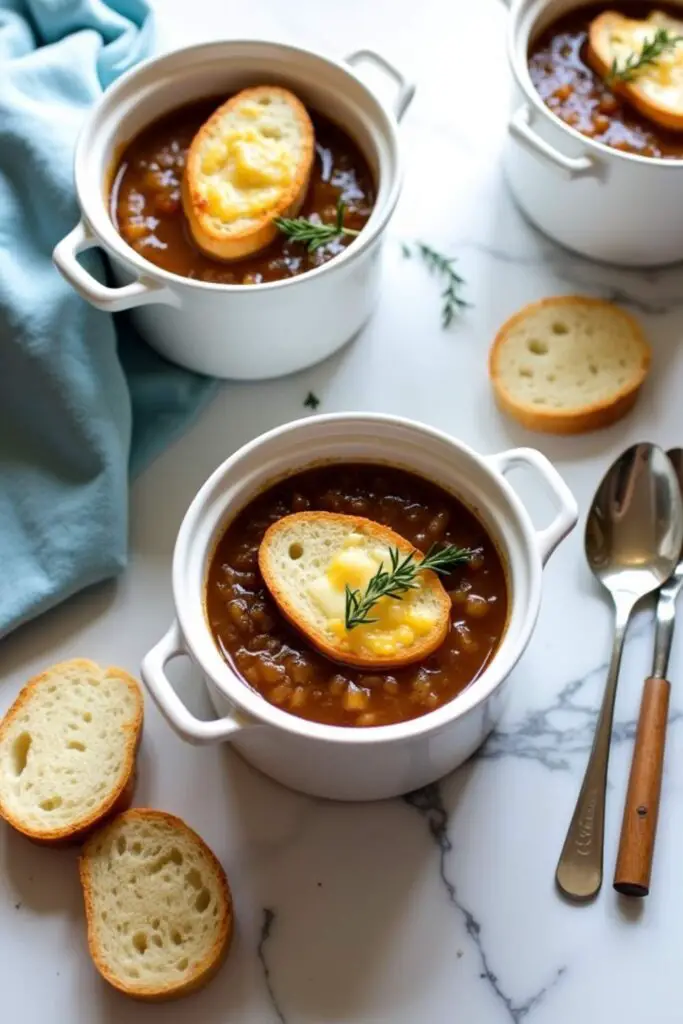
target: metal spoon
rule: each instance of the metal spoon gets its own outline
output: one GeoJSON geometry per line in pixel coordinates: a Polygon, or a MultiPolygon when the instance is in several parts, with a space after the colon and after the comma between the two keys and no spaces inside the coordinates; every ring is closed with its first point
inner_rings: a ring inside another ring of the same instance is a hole
{"type": "MultiPolygon", "coordinates": [[[[643,690],[623,818],[621,834],[613,885],[623,895],[642,897],[649,893],[661,789],[670,693],[670,684],[666,677],[674,627],[676,601],[683,585],[683,550],[674,571],[659,591],[656,609],[656,625],[652,675],[646,680],[643,690]]],[[[678,477],[679,488],[683,494],[683,450],[679,448],[666,452],[678,477]]]]}
{"type": "Polygon", "coordinates": [[[556,871],[556,881],[561,891],[572,899],[584,901],[595,896],[602,885],[605,798],[610,741],[619,668],[626,629],[634,606],[642,597],[660,587],[672,572],[680,554],[683,537],[683,507],[677,478],[671,463],[661,448],[650,444],[638,444],[624,452],[609,469],[597,491],[586,522],[585,547],[588,563],[595,576],[611,594],[615,607],[615,629],[612,655],[592,749],[581,789],[556,871]]]}

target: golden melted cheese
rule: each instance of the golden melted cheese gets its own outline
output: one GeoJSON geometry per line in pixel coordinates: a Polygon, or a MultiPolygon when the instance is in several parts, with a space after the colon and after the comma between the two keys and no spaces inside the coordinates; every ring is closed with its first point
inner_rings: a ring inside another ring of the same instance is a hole
{"type": "Polygon", "coordinates": [[[309,584],[309,595],[327,618],[327,630],[338,641],[359,655],[381,657],[391,657],[414,644],[417,639],[426,635],[433,629],[437,619],[436,612],[420,607],[422,595],[419,575],[416,579],[417,587],[404,595],[402,600],[383,596],[373,608],[370,615],[376,622],[346,630],[345,623],[346,587],[363,592],[382,563],[386,569],[391,565],[387,547],[366,548],[363,536],[351,533],[347,536],[343,548],[334,555],[323,572],[309,584]]]}
{"type": "Polygon", "coordinates": [[[232,111],[227,121],[202,147],[200,189],[210,214],[225,221],[264,214],[274,205],[282,191],[293,184],[297,162],[297,155],[292,146],[291,137],[278,123],[270,108],[253,102],[246,101],[232,111]]]}
{"type": "MultiPolygon", "coordinates": [[[[683,88],[683,43],[678,43],[672,48],[664,51],[656,57],[655,62],[638,69],[633,79],[629,84],[637,84],[652,98],[662,105],[679,106],[680,99],[677,91],[683,88]]],[[[674,19],[659,11],[653,11],[647,19],[641,20],[620,17],[618,24],[609,35],[611,58],[616,59],[618,68],[623,68],[631,55],[640,53],[644,43],[652,40],[658,29],[663,28],[669,31],[670,36],[677,36],[683,34],[683,23],[674,19]]]]}

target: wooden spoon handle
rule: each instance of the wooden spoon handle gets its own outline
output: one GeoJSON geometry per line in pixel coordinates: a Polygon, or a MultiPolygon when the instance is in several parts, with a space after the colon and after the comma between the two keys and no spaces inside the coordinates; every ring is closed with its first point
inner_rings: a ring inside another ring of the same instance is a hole
{"type": "Polygon", "coordinates": [[[614,879],[614,888],[621,894],[640,897],[648,895],[659,807],[670,691],[670,682],[661,678],[649,678],[645,682],[638,723],[614,879]]]}

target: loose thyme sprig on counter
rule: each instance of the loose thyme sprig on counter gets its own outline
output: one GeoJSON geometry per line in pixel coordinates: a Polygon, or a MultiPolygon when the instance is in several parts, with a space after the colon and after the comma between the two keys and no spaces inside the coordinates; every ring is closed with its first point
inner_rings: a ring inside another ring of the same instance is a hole
{"type": "Polygon", "coordinates": [[[318,248],[343,235],[352,236],[357,236],[361,231],[345,227],[343,223],[347,208],[341,197],[337,202],[335,222],[330,224],[322,223],[316,223],[304,217],[292,218],[275,218],[274,222],[279,231],[292,241],[304,244],[310,253],[315,252],[318,248]]]}
{"type": "MultiPolygon", "coordinates": [[[[416,241],[413,246],[403,243],[402,250],[404,258],[410,258],[415,254],[419,255],[432,273],[442,277],[447,285],[441,295],[443,301],[442,310],[442,323],[445,329],[451,324],[456,315],[471,305],[461,297],[459,291],[466,281],[453,270],[455,258],[445,256],[423,242],[416,241]]],[[[292,218],[275,218],[274,222],[279,231],[292,241],[306,246],[309,253],[313,253],[319,248],[344,235],[354,237],[360,235],[360,229],[347,228],[344,223],[347,207],[340,197],[336,209],[336,220],[332,223],[316,223],[304,217],[292,218]]]]}
{"type": "Polygon", "coordinates": [[[449,545],[436,551],[436,545],[432,545],[423,559],[416,561],[416,552],[410,552],[402,558],[398,548],[389,547],[391,571],[386,571],[382,562],[375,575],[369,580],[364,594],[346,585],[345,626],[348,631],[360,625],[369,625],[375,623],[377,619],[368,617],[372,609],[381,598],[386,596],[401,600],[404,593],[417,587],[415,580],[419,573],[428,569],[441,574],[447,574],[458,565],[467,563],[472,556],[472,550],[449,545]]]}
{"type": "Polygon", "coordinates": [[[456,315],[471,305],[459,295],[460,290],[465,283],[464,279],[455,272],[452,265],[455,261],[455,257],[447,257],[422,242],[416,241],[413,248],[407,244],[402,244],[402,253],[405,258],[412,258],[415,252],[422,257],[430,272],[442,277],[446,283],[446,289],[440,294],[443,301],[442,310],[442,324],[444,328],[449,327],[456,315]]]}
{"type": "Polygon", "coordinates": [[[607,79],[608,84],[612,82],[629,82],[635,79],[638,73],[648,66],[656,65],[660,56],[664,53],[674,49],[679,42],[683,42],[683,36],[673,35],[665,28],[658,28],[652,38],[644,40],[640,52],[632,52],[627,58],[624,64],[619,66],[616,56],[613,61],[607,79]]]}

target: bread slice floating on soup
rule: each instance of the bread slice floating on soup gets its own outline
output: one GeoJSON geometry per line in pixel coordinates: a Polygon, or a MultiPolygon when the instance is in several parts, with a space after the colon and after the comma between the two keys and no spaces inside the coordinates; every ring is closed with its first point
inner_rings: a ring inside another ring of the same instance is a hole
{"type": "Polygon", "coordinates": [[[607,80],[612,89],[623,95],[648,119],[665,128],[676,131],[683,131],[683,21],[655,9],[644,19],[631,18],[615,11],[604,11],[591,22],[588,39],[587,60],[600,76],[607,80]]]}
{"type": "Polygon", "coordinates": [[[243,90],[216,110],[195,136],[188,153],[182,192],[184,210],[194,239],[202,251],[220,260],[237,260],[256,253],[274,240],[278,233],[276,217],[295,217],[302,206],[309,183],[315,152],[313,125],[304,105],[288,90],[271,86],[261,86],[243,90]]]}
{"type": "Polygon", "coordinates": [[[435,571],[418,571],[424,554],[393,530],[369,519],[328,512],[302,512],[283,517],[267,530],[259,550],[259,566],[265,582],[283,614],[327,657],[352,665],[371,668],[404,666],[427,657],[443,643],[449,624],[451,601],[435,571]],[[358,606],[373,579],[380,584],[373,589],[379,595],[372,605],[372,590],[364,607],[358,606]],[[407,586],[402,587],[394,569],[402,570],[407,586]]]}
{"type": "Polygon", "coordinates": [[[254,692],[282,711],[325,725],[351,727],[385,726],[405,722],[442,707],[478,678],[498,649],[507,624],[509,605],[505,564],[490,532],[468,506],[437,484],[407,470],[385,464],[333,462],[296,471],[255,495],[224,527],[209,561],[205,587],[206,621],[220,655],[254,692]],[[440,575],[424,569],[425,564],[439,568],[440,575]]]}

